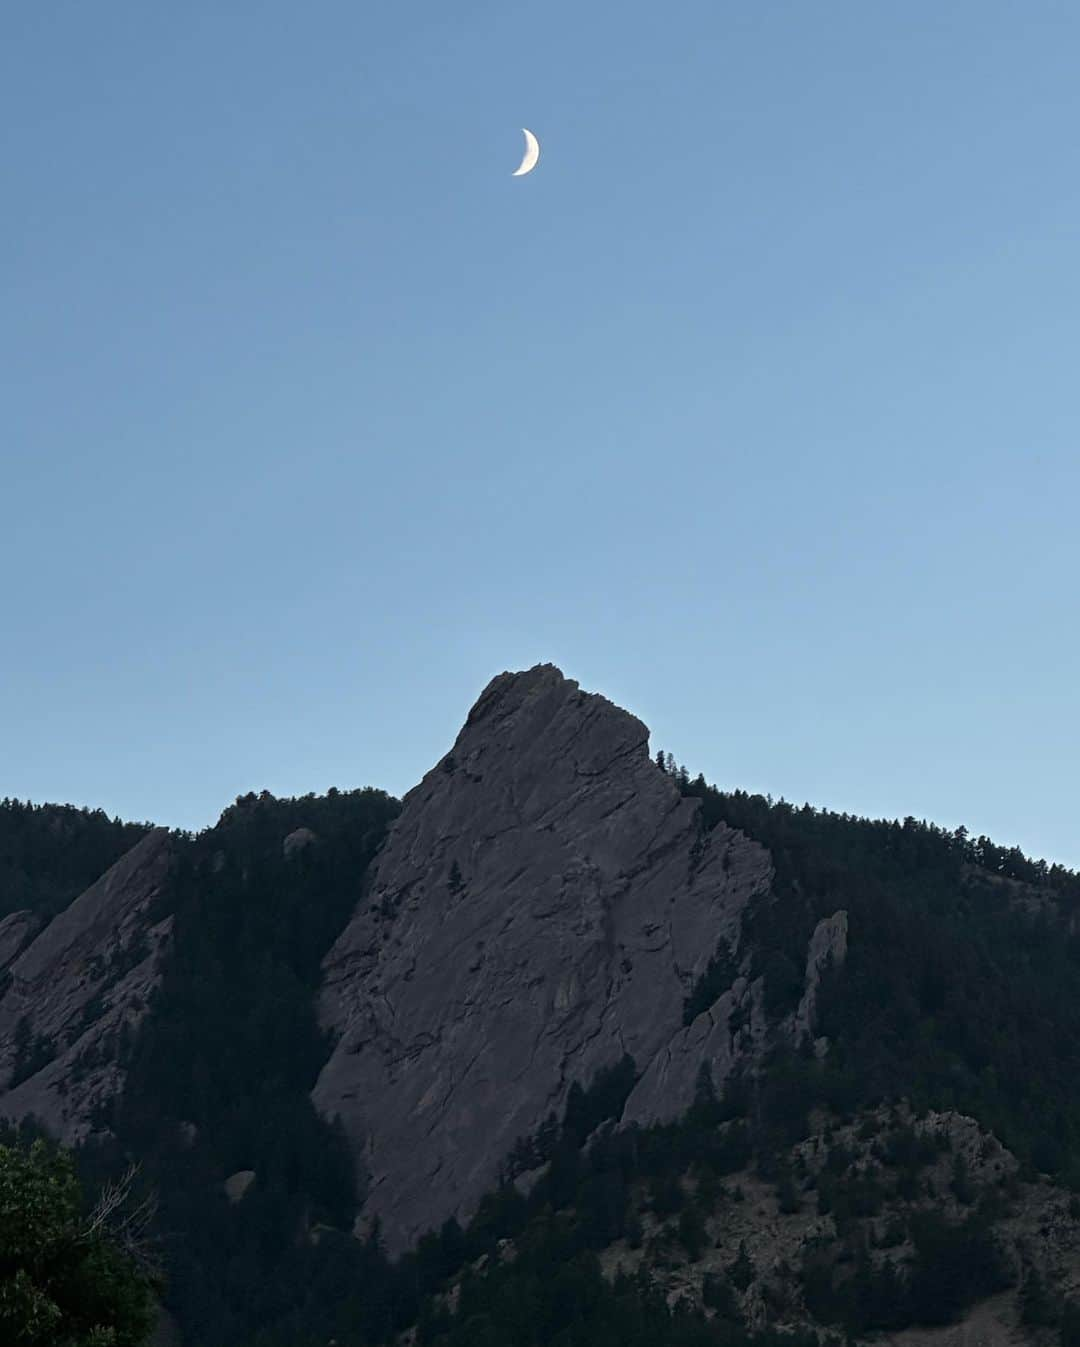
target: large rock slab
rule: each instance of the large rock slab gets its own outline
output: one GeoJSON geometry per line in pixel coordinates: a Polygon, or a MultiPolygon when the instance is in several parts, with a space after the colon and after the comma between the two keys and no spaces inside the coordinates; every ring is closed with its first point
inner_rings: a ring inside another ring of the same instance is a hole
{"type": "Polygon", "coordinates": [[[494,1182],[516,1138],[533,1134],[551,1111],[560,1116],[570,1087],[630,1053],[643,1075],[627,1107],[628,1119],[666,1119],[689,1104],[702,1060],[710,1060],[716,1085],[729,1073],[741,1050],[726,1021],[733,1008],[761,1000],[743,978],[690,1026],[683,1026],[683,1004],[724,938],[737,951],[743,909],[772,879],[765,850],[722,824],[704,835],[695,801],[682,798],[674,781],[648,755],[648,730],[638,719],[547,666],[495,678],[476,703],[450,753],[409,794],[374,869],[368,892],[326,960],[320,1015],[339,1037],[313,1093],[320,1111],[341,1118],[363,1161],[367,1184],[361,1222],[378,1218],[387,1247],[395,1253],[453,1214],[466,1220],[494,1182]]]}
{"type": "Polygon", "coordinates": [[[18,955],[40,929],[43,923],[41,918],[31,910],[22,910],[11,913],[0,921],[0,979],[18,955]]]}
{"type": "Polygon", "coordinates": [[[81,1141],[95,1128],[98,1109],[120,1089],[123,1081],[122,1040],[135,1031],[160,975],[160,961],[171,931],[171,915],[151,917],[166,880],[171,852],[168,830],[160,827],[150,832],[50,923],[10,963],[0,1006],[0,1117],[18,1120],[31,1114],[67,1145],[81,1141]]]}

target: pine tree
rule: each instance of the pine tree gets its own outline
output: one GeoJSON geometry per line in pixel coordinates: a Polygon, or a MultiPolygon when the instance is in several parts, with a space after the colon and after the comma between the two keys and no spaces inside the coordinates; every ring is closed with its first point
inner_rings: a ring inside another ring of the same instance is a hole
{"type": "Polygon", "coordinates": [[[728,1275],[731,1282],[740,1292],[745,1292],[756,1276],[756,1270],[753,1262],[749,1255],[744,1241],[740,1241],[738,1255],[728,1269],[728,1275]]]}
{"type": "Polygon", "coordinates": [[[681,1212],[678,1224],[678,1232],[680,1241],[683,1245],[691,1262],[697,1262],[704,1249],[707,1237],[705,1222],[700,1210],[694,1203],[690,1203],[681,1212]]]}
{"type": "Polygon", "coordinates": [[[1031,1268],[1023,1283],[1019,1296],[1021,1322],[1032,1327],[1044,1327],[1054,1322],[1055,1317],[1053,1304],[1042,1277],[1036,1268],[1031,1268]]]}

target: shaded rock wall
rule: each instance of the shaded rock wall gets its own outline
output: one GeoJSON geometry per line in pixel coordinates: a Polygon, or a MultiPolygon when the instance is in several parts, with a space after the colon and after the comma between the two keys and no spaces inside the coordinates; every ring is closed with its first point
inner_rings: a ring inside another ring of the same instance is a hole
{"type": "Polygon", "coordinates": [[[813,1032],[817,1008],[817,996],[822,973],[828,965],[841,966],[846,958],[848,930],[848,912],[842,909],[818,922],[811,937],[807,954],[805,974],[805,990],[795,1016],[794,1027],[794,1039],[796,1043],[813,1032]]]}
{"type": "Polygon", "coordinates": [[[163,889],[170,856],[169,832],[161,827],[149,833],[31,941],[9,964],[10,979],[0,1001],[0,1116],[16,1120],[31,1113],[66,1144],[81,1141],[93,1129],[96,1107],[122,1087],[123,1069],[119,1059],[122,1031],[133,1032],[144,1012],[149,995],[158,978],[160,957],[170,935],[171,915],[150,924],[148,909],[163,889]],[[27,1041],[36,1069],[21,1082],[11,1083],[22,1041],[25,1062],[27,1041]]]}
{"type": "Polygon", "coordinates": [[[4,973],[18,955],[40,929],[43,923],[41,918],[30,910],[21,910],[10,914],[0,921],[0,976],[4,973]]]}
{"type": "Polygon", "coordinates": [[[730,1032],[729,1013],[756,999],[744,978],[689,1027],[682,1024],[684,1002],[724,937],[737,948],[742,909],[772,878],[766,851],[723,825],[703,836],[696,801],[682,799],[675,783],[649,759],[647,727],[600,696],[583,692],[551,665],[497,677],[483,692],[449,754],[410,792],[375,868],[368,894],[326,959],[321,1017],[340,1037],[313,1093],[320,1111],[341,1117],[362,1158],[369,1185],[362,1220],[378,1216],[389,1249],[397,1251],[452,1214],[468,1219],[517,1137],[534,1133],[550,1111],[560,1116],[569,1088],[629,1053],[643,1073],[626,1115],[644,1121],[672,1117],[689,1103],[702,1059],[709,1058],[719,1085],[755,1032],[755,1024],[730,1032]]]}

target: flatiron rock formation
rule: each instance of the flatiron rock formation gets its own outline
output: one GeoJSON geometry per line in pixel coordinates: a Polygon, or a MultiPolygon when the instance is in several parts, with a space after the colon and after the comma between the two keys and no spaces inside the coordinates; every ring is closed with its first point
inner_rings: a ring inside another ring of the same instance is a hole
{"type": "Polygon", "coordinates": [[[11,913],[0,922],[0,977],[6,982],[5,974],[10,965],[21,951],[37,933],[43,924],[41,919],[32,911],[23,910],[11,913]]]}
{"type": "MultiPolygon", "coordinates": [[[[171,845],[167,829],[153,829],[12,958],[0,977],[0,1118],[17,1120],[31,1114],[67,1145],[80,1142],[94,1129],[98,1107],[122,1088],[121,1040],[133,1032],[145,1011],[147,999],[158,978],[160,957],[171,930],[172,916],[155,916],[152,906],[166,879],[171,845]]],[[[15,924],[27,914],[13,914],[3,926],[15,949],[15,924]]]]}
{"type": "Polygon", "coordinates": [[[764,849],[722,824],[704,834],[696,801],[682,798],[676,784],[648,755],[648,730],[639,720],[546,665],[496,677],[479,698],[449,754],[410,792],[375,865],[365,897],[325,960],[320,1014],[339,1037],[313,1093],[322,1113],[340,1117],[360,1154],[367,1184],[361,1223],[378,1217],[387,1247],[396,1253],[455,1213],[464,1221],[491,1187],[516,1139],[534,1134],[550,1112],[561,1116],[569,1089],[630,1054],[641,1074],[624,1116],[645,1122],[672,1117],[690,1104],[702,1062],[709,1061],[717,1086],[762,1030],[760,986],[739,978],[687,1026],[685,1003],[725,939],[737,955],[741,915],[750,898],[770,885],[771,863],[764,849]],[[749,1023],[733,1036],[727,1017],[737,1008],[749,1023]]]}

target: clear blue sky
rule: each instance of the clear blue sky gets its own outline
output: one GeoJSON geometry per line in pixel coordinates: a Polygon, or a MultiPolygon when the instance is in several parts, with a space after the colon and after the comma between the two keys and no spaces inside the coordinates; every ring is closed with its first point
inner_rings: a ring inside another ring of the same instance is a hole
{"type": "Polygon", "coordinates": [[[714,781],[874,815],[926,817],[1080,865],[1080,374],[1080,7],[1070,1],[885,4],[862,0],[486,3],[69,1],[6,6],[0,25],[0,561],[5,579],[0,646],[0,794],[91,804],[125,816],[199,828],[248,788],[290,793],[374,783],[401,794],[441,755],[491,675],[548,660],[642,716],[659,745],[714,781]],[[535,173],[515,180],[526,125],[544,150],[535,173]]]}

